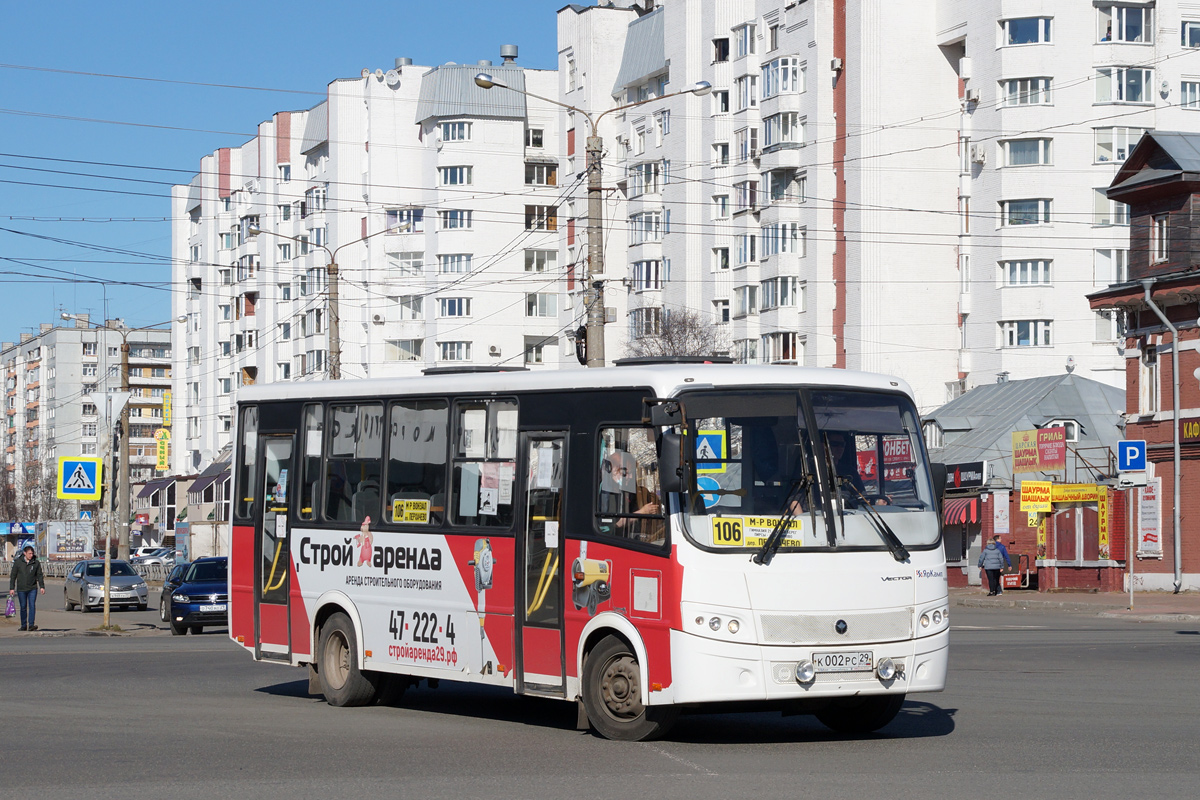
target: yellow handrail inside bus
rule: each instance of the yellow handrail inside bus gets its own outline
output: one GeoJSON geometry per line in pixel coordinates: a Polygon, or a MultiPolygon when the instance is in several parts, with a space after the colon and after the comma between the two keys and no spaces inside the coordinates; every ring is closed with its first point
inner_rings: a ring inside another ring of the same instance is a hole
{"type": "Polygon", "coordinates": [[[539,609],[543,604],[552,581],[557,572],[558,560],[557,553],[547,552],[538,585],[531,603],[527,608],[526,614],[528,615],[539,609]]]}
{"type": "Polygon", "coordinates": [[[278,583],[272,585],[271,582],[275,575],[279,558],[282,550],[282,541],[277,543],[272,565],[271,571],[264,588],[264,592],[274,591],[282,586],[287,574],[286,569],[281,573],[278,583]]]}

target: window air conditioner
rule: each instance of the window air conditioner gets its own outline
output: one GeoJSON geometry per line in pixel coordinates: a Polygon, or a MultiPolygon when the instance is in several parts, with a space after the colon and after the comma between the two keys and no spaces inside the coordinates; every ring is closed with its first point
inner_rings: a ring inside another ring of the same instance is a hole
{"type": "Polygon", "coordinates": [[[979,103],[981,99],[981,95],[980,90],[976,88],[977,89],[967,89],[965,97],[967,103],[979,103]]]}
{"type": "Polygon", "coordinates": [[[385,323],[385,317],[381,314],[377,313],[373,314],[371,320],[373,324],[377,325],[381,325],[385,323]]]}
{"type": "Polygon", "coordinates": [[[491,345],[488,349],[489,355],[494,356],[501,356],[501,349],[496,345],[491,345]]]}
{"type": "Polygon", "coordinates": [[[981,145],[973,145],[971,148],[970,157],[972,162],[983,165],[987,162],[986,148],[981,145]]]}

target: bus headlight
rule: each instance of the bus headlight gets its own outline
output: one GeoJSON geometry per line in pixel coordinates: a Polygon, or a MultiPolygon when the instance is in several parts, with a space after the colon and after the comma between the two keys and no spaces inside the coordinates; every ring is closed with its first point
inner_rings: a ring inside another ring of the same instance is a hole
{"type": "Polygon", "coordinates": [[[721,626],[721,618],[713,616],[709,621],[709,626],[712,631],[718,631],[721,626]]]}
{"type": "Polygon", "coordinates": [[[889,658],[884,657],[877,662],[876,673],[879,678],[884,681],[892,680],[895,676],[897,671],[895,663],[889,658]]]}
{"type": "Polygon", "coordinates": [[[930,614],[926,613],[923,613],[920,619],[920,624],[922,628],[928,628],[931,622],[930,614]]]}
{"type": "Polygon", "coordinates": [[[735,619],[731,619],[728,623],[727,628],[730,634],[735,634],[740,630],[740,625],[739,621],[735,619]]]}
{"type": "Polygon", "coordinates": [[[799,683],[804,684],[812,682],[816,676],[815,664],[810,660],[806,659],[798,662],[795,669],[795,680],[799,683]]]}

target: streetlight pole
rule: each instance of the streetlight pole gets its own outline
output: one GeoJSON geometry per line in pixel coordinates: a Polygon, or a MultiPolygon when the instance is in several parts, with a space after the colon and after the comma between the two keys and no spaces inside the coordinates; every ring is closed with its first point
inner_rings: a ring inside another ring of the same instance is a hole
{"type": "MultiPolygon", "coordinates": [[[[412,226],[410,222],[397,228],[382,230],[343,244],[331,251],[326,245],[317,245],[325,251],[329,258],[326,268],[329,311],[328,329],[328,375],[330,380],[339,380],[341,376],[340,311],[340,268],[336,261],[336,254],[343,248],[380,234],[391,232],[396,233],[403,232],[412,226]]],[[[254,227],[254,234],[263,233],[280,238],[303,243],[308,242],[306,240],[254,227]]]]}
{"type": "Polygon", "coordinates": [[[586,366],[590,368],[605,366],[604,326],[605,322],[604,297],[603,199],[602,172],[603,143],[598,131],[598,123],[607,114],[686,94],[707,95],[712,89],[711,83],[700,81],[687,89],[611,108],[594,117],[588,112],[575,106],[509,86],[486,73],[479,73],[473,81],[482,89],[501,87],[582,114],[589,122],[589,133],[585,148],[588,179],[588,256],[583,283],[585,287],[584,300],[586,312],[586,366]]]}

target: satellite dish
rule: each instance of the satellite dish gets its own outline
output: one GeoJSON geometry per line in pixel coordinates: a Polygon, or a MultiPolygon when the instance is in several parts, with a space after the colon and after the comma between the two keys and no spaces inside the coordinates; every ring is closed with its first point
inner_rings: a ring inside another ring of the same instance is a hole
{"type": "Polygon", "coordinates": [[[374,72],[374,74],[377,79],[381,79],[384,77],[384,73],[382,69],[377,68],[374,72]]]}
{"type": "Polygon", "coordinates": [[[393,69],[388,71],[385,75],[386,84],[391,88],[395,88],[399,86],[401,81],[401,77],[398,71],[393,69]]]}
{"type": "Polygon", "coordinates": [[[365,79],[371,74],[370,68],[363,68],[361,71],[361,77],[365,79]]]}

